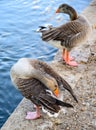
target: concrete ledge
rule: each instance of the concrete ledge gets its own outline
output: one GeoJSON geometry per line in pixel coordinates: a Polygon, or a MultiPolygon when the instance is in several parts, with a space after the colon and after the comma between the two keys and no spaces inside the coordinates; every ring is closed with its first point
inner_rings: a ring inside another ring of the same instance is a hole
{"type": "MultiPolygon", "coordinates": [[[[78,98],[80,104],[76,104],[74,100],[72,98],[69,100],[70,95],[66,92],[65,94],[64,92],[65,97],[64,100],[67,101],[72,102],[73,105],[74,103],[74,109],[66,109],[59,114],[58,118],[49,118],[45,113],[45,115],[41,112],[42,113],[42,117],[40,119],[32,121],[25,120],[25,116],[27,111],[34,111],[33,104],[28,100],[24,98],[6,122],[1,129],[2,130],[51,130],[96,130],[96,30],[93,30],[93,32],[90,38],[85,44],[81,46],[76,48],[72,51],[72,55],[76,58],[79,63],[79,65],[77,68],[73,68],[63,64],[60,58],[60,50],[51,65],[64,79],[68,81],[73,88],[78,98]],[[57,61],[60,60],[59,62],[57,61]]],[[[89,6],[81,13],[86,16],[87,16],[92,25],[96,23],[96,0],[93,0],[89,6]]]]}

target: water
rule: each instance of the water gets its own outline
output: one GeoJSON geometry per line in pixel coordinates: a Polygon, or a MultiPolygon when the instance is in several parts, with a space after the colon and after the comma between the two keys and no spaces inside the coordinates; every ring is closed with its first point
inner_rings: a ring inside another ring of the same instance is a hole
{"type": "MultiPolygon", "coordinates": [[[[43,25],[52,24],[55,26],[59,25],[68,19],[68,17],[62,16],[62,14],[57,15],[54,13],[56,9],[62,2],[62,0],[52,0],[48,1],[40,0],[7,0],[0,0],[0,127],[2,126],[7,119],[11,114],[21,100],[22,98],[21,94],[14,88],[11,82],[10,77],[10,69],[11,67],[19,58],[24,57],[30,57],[34,59],[39,59],[48,62],[50,62],[53,58],[57,50],[57,49],[43,42],[42,41],[39,34],[35,32],[39,25],[43,25]]],[[[91,0],[86,0],[88,1],[82,0],[79,1],[75,0],[63,0],[63,2],[65,2],[73,6],[77,11],[79,13],[89,4],[91,0]]]]}

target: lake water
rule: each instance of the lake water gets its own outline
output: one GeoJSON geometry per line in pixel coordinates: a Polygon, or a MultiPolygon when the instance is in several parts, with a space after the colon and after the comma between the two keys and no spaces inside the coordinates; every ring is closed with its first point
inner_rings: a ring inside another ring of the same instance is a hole
{"type": "Polygon", "coordinates": [[[23,57],[30,57],[34,59],[39,59],[48,62],[52,61],[52,60],[54,56],[57,51],[57,49],[43,42],[42,41],[39,34],[35,32],[39,25],[46,25],[51,24],[55,26],[57,26],[67,21],[69,17],[65,15],[59,14],[58,15],[54,13],[58,6],[63,2],[63,3],[67,3],[73,6],[77,11],[79,13],[89,4],[91,0],[79,0],[81,1],[73,0],[48,0],[50,1],[42,0],[0,0],[0,127],[2,126],[7,119],[11,114],[21,100],[22,98],[21,94],[14,88],[11,82],[10,77],[10,69],[13,64],[20,58],[23,57]]]}

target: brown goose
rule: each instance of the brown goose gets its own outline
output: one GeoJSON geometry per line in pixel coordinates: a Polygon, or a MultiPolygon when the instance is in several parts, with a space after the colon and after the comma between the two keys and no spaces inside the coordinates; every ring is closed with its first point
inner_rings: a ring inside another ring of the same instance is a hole
{"type": "Polygon", "coordinates": [[[71,104],[63,102],[56,98],[57,95],[58,97],[58,86],[62,86],[69,91],[75,100],[77,102],[78,102],[76,97],[72,89],[68,83],[52,69],[50,66],[43,62],[38,60],[34,60],[26,58],[21,58],[16,64],[12,66],[10,73],[11,79],[16,88],[20,90],[18,91],[21,91],[22,95],[32,101],[36,106],[36,112],[28,112],[26,118],[27,119],[35,119],[40,117],[40,113],[39,106],[42,106],[47,109],[51,112],[56,113],[58,113],[60,109],[60,106],[70,107],[74,107],[71,104]]]}
{"type": "Polygon", "coordinates": [[[80,44],[85,41],[88,37],[90,33],[92,28],[89,23],[87,19],[83,16],[78,16],[75,10],[76,9],[74,9],[70,6],[66,4],[61,4],[63,5],[60,5],[58,9],[57,8],[56,13],[65,13],[69,15],[71,21],[68,22],[58,27],[50,27],[46,29],[41,26],[40,31],[42,34],[42,40],[46,41],[47,42],[51,42],[49,43],[57,47],[58,48],[63,48],[63,60],[65,60],[66,64],[73,66],[77,66],[77,64],[72,57],[70,57],[69,53],[73,47],[77,46],[77,44],[80,44]]]}

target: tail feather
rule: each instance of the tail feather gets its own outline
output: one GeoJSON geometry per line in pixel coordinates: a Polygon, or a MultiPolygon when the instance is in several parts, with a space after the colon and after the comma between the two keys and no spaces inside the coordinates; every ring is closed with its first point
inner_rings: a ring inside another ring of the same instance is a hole
{"type": "Polygon", "coordinates": [[[42,98],[40,98],[40,101],[43,106],[49,110],[53,112],[57,112],[56,113],[60,110],[60,107],[57,105],[49,103],[49,102],[42,98]]]}
{"type": "Polygon", "coordinates": [[[70,93],[73,97],[76,102],[78,103],[78,102],[77,98],[72,89],[70,85],[63,79],[62,78],[63,87],[70,92],[70,93]]]}
{"type": "Polygon", "coordinates": [[[42,36],[42,40],[46,41],[55,40],[55,39],[60,33],[59,32],[57,33],[54,32],[54,34],[46,35],[47,36],[42,36]]]}
{"type": "Polygon", "coordinates": [[[74,106],[70,104],[56,99],[56,103],[61,106],[68,107],[74,108],[72,107],[74,106]]]}
{"type": "Polygon", "coordinates": [[[43,95],[39,96],[39,100],[41,104],[42,105],[49,110],[57,113],[60,109],[60,106],[64,107],[68,107],[73,108],[73,106],[71,104],[67,103],[66,103],[55,98],[50,95],[46,94],[41,94],[43,95]]]}
{"type": "Polygon", "coordinates": [[[59,32],[58,32],[53,29],[52,30],[48,30],[42,33],[42,40],[47,41],[53,40],[61,33],[59,32]]]}
{"type": "Polygon", "coordinates": [[[42,34],[42,38],[43,40],[47,40],[48,41],[47,39],[53,36],[55,33],[53,30],[47,30],[43,33],[42,34]]]}
{"type": "Polygon", "coordinates": [[[40,30],[42,30],[48,27],[43,26],[39,26],[40,30]]]}

